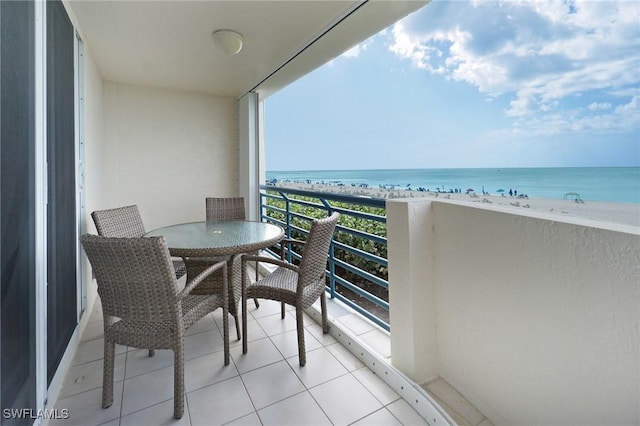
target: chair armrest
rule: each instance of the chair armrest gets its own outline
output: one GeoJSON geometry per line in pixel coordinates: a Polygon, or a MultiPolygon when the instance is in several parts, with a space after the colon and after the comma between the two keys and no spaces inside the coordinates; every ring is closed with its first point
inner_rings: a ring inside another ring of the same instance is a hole
{"type": "Polygon", "coordinates": [[[298,245],[303,246],[305,245],[305,241],[298,240],[296,239],[286,238],[282,240],[281,239],[280,245],[281,243],[280,252],[280,256],[283,261],[284,259],[285,245],[298,245]]]}
{"type": "Polygon", "coordinates": [[[281,267],[292,270],[293,271],[298,272],[298,267],[288,262],[282,260],[269,257],[252,255],[247,255],[242,256],[243,269],[246,268],[246,262],[254,261],[272,264],[281,267]]]}
{"type": "Polygon", "coordinates": [[[199,284],[207,277],[217,270],[222,269],[225,279],[223,280],[226,284],[226,267],[227,263],[226,260],[214,264],[203,271],[191,280],[179,294],[178,297],[181,299],[187,295],[199,284]]]}
{"type": "Polygon", "coordinates": [[[281,243],[288,244],[293,244],[304,245],[305,243],[305,241],[294,239],[288,238],[284,238],[286,239],[281,240],[281,243]]]}

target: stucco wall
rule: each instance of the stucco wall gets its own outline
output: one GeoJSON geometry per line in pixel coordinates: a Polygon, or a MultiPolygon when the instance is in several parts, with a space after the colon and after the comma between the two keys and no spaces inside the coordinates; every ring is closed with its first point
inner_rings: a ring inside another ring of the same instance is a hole
{"type": "Polygon", "coordinates": [[[104,129],[102,166],[104,183],[100,186],[102,200],[108,200],[109,205],[101,204],[100,209],[133,204],[138,205],[147,229],[188,221],[205,220],[204,200],[206,196],[229,196],[238,194],[237,112],[235,99],[231,98],[104,82],[104,129]]]}
{"type": "MultiPolygon", "coordinates": [[[[103,111],[103,85],[102,78],[93,60],[90,49],[85,44],[84,53],[84,119],[85,147],[84,151],[85,199],[86,204],[85,217],[87,232],[96,233],[90,214],[92,207],[111,204],[106,189],[106,166],[102,160],[105,155],[103,141],[104,128],[103,111]]],[[[97,287],[91,277],[90,268],[85,268],[86,274],[85,281],[87,285],[86,292],[88,309],[92,307],[97,297],[97,287]]]]}
{"type": "MultiPolygon", "coordinates": [[[[106,190],[108,179],[108,170],[104,160],[106,152],[103,142],[104,131],[103,108],[103,83],[102,78],[92,58],[90,49],[85,46],[84,59],[84,72],[85,76],[84,85],[85,94],[84,101],[85,157],[85,177],[87,210],[91,207],[113,204],[109,198],[109,194],[106,190]]],[[[95,228],[91,222],[90,211],[87,212],[87,229],[95,233],[95,228]]]]}
{"type": "MultiPolygon", "coordinates": [[[[606,229],[588,221],[557,221],[551,217],[518,215],[489,208],[476,207],[450,202],[419,201],[411,209],[429,216],[432,226],[430,233],[423,232],[423,224],[409,225],[410,231],[430,241],[427,250],[412,250],[410,257],[433,264],[429,277],[435,287],[435,324],[399,323],[394,321],[396,301],[403,298],[391,291],[392,360],[403,359],[407,346],[401,341],[411,334],[430,341],[431,333],[418,334],[415,330],[437,328],[437,355],[414,353],[413,358],[428,357],[437,364],[438,375],[450,383],[496,424],[640,424],[640,237],[637,231],[627,227],[610,226],[606,229]]],[[[392,243],[397,225],[405,219],[392,217],[403,209],[389,207],[388,203],[389,235],[390,289],[395,287],[392,270],[406,263],[392,243]]],[[[405,374],[421,379],[425,372],[404,370],[405,374]]],[[[423,279],[415,277],[412,286],[424,286],[423,279]]],[[[404,303],[422,303],[404,299],[404,303]]]]}

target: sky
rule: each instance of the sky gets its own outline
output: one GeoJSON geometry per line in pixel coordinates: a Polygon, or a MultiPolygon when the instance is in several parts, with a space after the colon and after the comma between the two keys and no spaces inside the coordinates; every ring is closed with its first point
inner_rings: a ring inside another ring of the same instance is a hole
{"type": "Polygon", "coordinates": [[[640,166],[640,1],[550,0],[469,1],[435,0],[266,99],[264,116],[267,171],[431,168],[640,166]]]}

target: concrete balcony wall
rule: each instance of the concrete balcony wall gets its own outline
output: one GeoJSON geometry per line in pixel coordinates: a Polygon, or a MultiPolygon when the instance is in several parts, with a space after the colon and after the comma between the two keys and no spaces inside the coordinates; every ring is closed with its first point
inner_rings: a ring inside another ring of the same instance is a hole
{"type": "Polygon", "coordinates": [[[495,208],[443,201],[400,200],[387,203],[390,271],[391,340],[393,364],[419,384],[440,376],[451,384],[495,424],[640,424],[640,233],[634,228],[584,220],[571,221],[544,214],[515,214],[495,208]],[[407,277],[407,270],[417,271],[430,268],[424,275],[414,274],[407,277]],[[428,310],[416,316],[407,313],[428,310]]]}

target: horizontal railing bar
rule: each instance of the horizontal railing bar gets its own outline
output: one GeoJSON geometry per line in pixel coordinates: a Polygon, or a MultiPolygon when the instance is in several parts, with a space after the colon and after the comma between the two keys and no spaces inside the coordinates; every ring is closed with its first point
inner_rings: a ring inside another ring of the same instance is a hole
{"type": "Polygon", "coordinates": [[[388,289],[388,282],[385,280],[379,277],[338,259],[334,259],[335,264],[379,286],[385,289],[388,289]]]}
{"type": "MultiPolygon", "coordinates": [[[[303,200],[289,199],[290,203],[319,209],[327,211],[335,211],[346,215],[363,219],[368,220],[380,222],[386,222],[386,217],[373,214],[369,213],[362,212],[355,210],[351,210],[337,206],[331,205],[328,207],[322,204],[316,203],[311,202],[303,200]]],[[[273,195],[269,194],[269,198],[274,199],[280,200],[282,199],[273,195]]]]}
{"type": "Polygon", "coordinates": [[[282,221],[273,217],[267,216],[263,216],[262,219],[267,222],[280,225],[284,227],[286,227],[286,226],[285,222],[282,221]]]}
{"type": "Polygon", "coordinates": [[[279,200],[283,198],[280,196],[279,196],[266,192],[263,193],[261,193],[262,196],[266,198],[277,199],[279,200]]]}
{"type": "Polygon", "coordinates": [[[350,210],[336,206],[332,206],[333,210],[343,214],[363,219],[368,220],[384,223],[386,222],[386,217],[373,214],[369,213],[362,212],[355,210],[350,210]]]}
{"type": "Polygon", "coordinates": [[[266,209],[270,211],[274,211],[282,213],[284,215],[286,215],[287,212],[286,209],[284,209],[272,206],[267,206],[266,209]]]}
{"type": "Polygon", "coordinates": [[[358,305],[350,301],[349,299],[338,293],[336,293],[333,297],[337,299],[368,319],[373,322],[377,325],[386,330],[389,331],[390,328],[389,324],[380,318],[374,315],[370,312],[358,305]]]}
{"type": "Polygon", "coordinates": [[[387,310],[389,309],[389,304],[382,299],[366,291],[347,280],[341,277],[337,276],[336,279],[337,283],[359,295],[365,298],[369,301],[387,310]]]}
{"type": "Polygon", "coordinates": [[[293,204],[301,205],[313,208],[315,208],[327,211],[328,209],[325,205],[318,203],[314,203],[309,201],[293,199],[290,199],[290,202],[293,204]]]}
{"type": "MultiPolygon", "coordinates": [[[[341,225],[336,225],[336,231],[340,231],[346,233],[360,237],[382,244],[387,245],[387,238],[368,233],[360,231],[345,227],[341,225]]],[[[315,219],[309,216],[301,215],[296,213],[290,212],[288,216],[293,217],[307,221],[310,223],[315,219]]],[[[302,231],[302,228],[296,227],[295,228],[302,231]]]]}
{"type": "Polygon", "coordinates": [[[386,203],[384,199],[363,196],[339,194],[335,193],[316,191],[311,191],[289,188],[284,189],[284,188],[275,187],[270,185],[260,185],[260,188],[268,191],[283,192],[316,198],[322,198],[328,200],[365,205],[367,206],[385,208],[386,203]]]}
{"type": "Polygon", "coordinates": [[[335,241],[335,248],[350,253],[354,255],[359,256],[365,259],[376,263],[384,267],[388,267],[388,260],[384,258],[375,255],[354,247],[335,241]]]}
{"type": "Polygon", "coordinates": [[[371,240],[378,243],[382,244],[387,245],[387,238],[364,232],[349,228],[343,227],[338,228],[343,232],[356,236],[371,240]]]}
{"type": "Polygon", "coordinates": [[[355,210],[351,210],[337,206],[331,205],[328,207],[322,204],[309,202],[303,200],[289,199],[290,203],[309,207],[327,211],[327,212],[332,211],[338,212],[342,214],[363,219],[375,221],[380,222],[386,222],[386,218],[383,216],[376,215],[369,213],[362,212],[355,210]]]}
{"type": "Polygon", "coordinates": [[[294,217],[305,221],[311,223],[314,219],[313,217],[296,213],[292,212],[289,213],[290,217],[294,217]]]}

